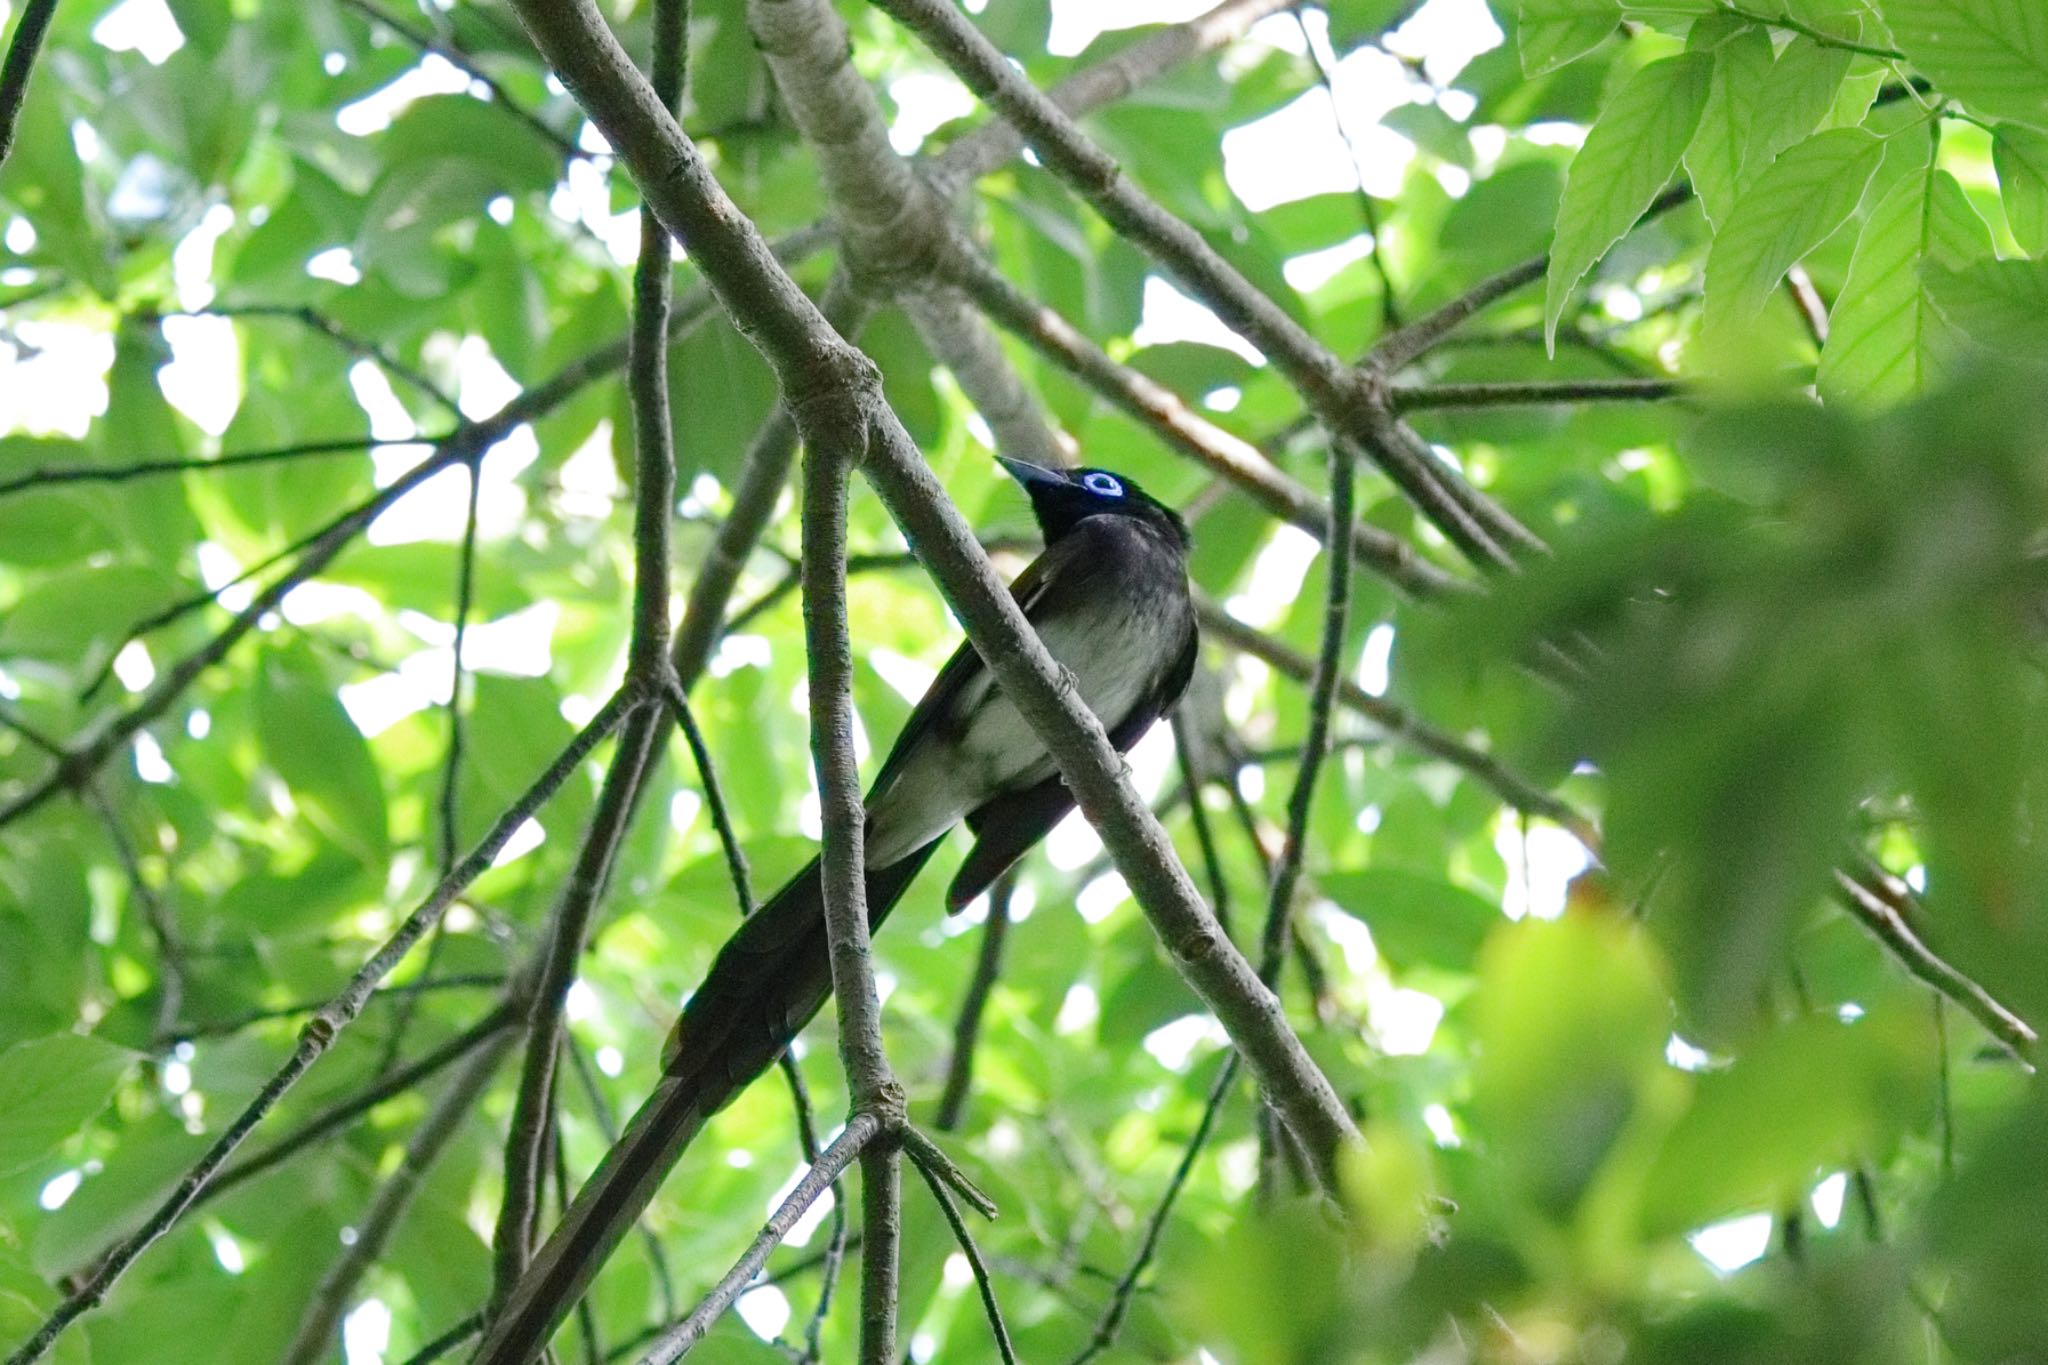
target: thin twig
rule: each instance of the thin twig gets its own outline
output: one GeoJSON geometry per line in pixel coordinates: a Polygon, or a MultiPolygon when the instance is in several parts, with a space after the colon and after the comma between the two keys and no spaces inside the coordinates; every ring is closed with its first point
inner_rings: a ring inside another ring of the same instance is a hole
{"type": "MultiPolygon", "coordinates": [[[[276,1021],[314,1012],[326,1002],[323,998],[255,1009],[223,1019],[174,1024],[159,1034],[160,1042],[192,1041],[227,1036],[261,1023],[276,1021]]],[[[436,977],[422,975],[419,979],[381,988],[373,994],[375,999],[412,1000],[426,994],[449,990],[485,989],[503,986],[508,979],[504,973],[463,973],[436,977]]]]}
{"type": "Polygon", "coordinates": [[[1237,1072],[1239,1057],[1234,1052],[1224,1059],[1211,1086],[1202,1115],[1160,1201],[1151,1216],[1132,1262],[1115,1284],[1109,1301],[1088,1343],[1071,1360],[1069,1365],[1085,1365],[1113,1345],[1143,1276],[1151,1262],[1177,1199],[1207,1142],[1237,1072]]]}
{"type": "Polygon", "coordinates": [[[199,473],[234,469],[305,458],[352,454],[403,446],[442,445],[453,439],[453,432],[439,436],[384,440],[364,435],[297,442],[270,448],[230,453],[212,457],[166,457],[116,465],[45,465],[0,482],[0,499],[15,493],[68,484],[122,483],[138,479],[187,472],[199,473]]]}
{"type": "Polygon", "coordinates": [[[953,1046],[946,1077],[931,1126],[940,1131],[957,1129],[971,1089],[975,1053],[982,1016],[1000,971],[1003,946],[1010,923],[1010,902],[1015,882],[1014,873],[1006,872],[993,883],[988,894],[986,915],[976,967],[963,996],[953,1031],[953,1046]]]}
{"type": "Polygon", "coordinates": [[[454,397],[428,376],[397,358],[379,344],[351,333],[337,322],[309,305],[255,304],[217,305],[201,310],[162,314],[161,317],[275,318],[295,321],[327,338],[349,353],[371,361],[453,414],[460,410],[454,397]]]}
{"type": "Polygon", "coordinates": [[[939,1173],[921,1157],[917,1148],[910,1151],[913,1163],[937,1202],[973,1275],[1001,1360],[1007,1365],[1016,1365],[1017,1359],[986,1265],[950,1191],[939,1173]]]}
{"type": "Polygon", "coordinates": [[[664,1331],[654,1340],[642,1358],[642,1365],[669,1365],[697,1343],[750,1284],[775,1248],[786,1238],[810,1206],[883,1131],[881,1121],[872,1114],[856,1113],[771,1215],[749,1248],[683,1320],[664,1331]]]}
{"type": "Polygon", "coordinates": [[[1231,933],[1233,917],[1228,883],[1203,798],[1206,782],[1184,708],[1177,708],[1170,721],[1182,782],[1188,794],[1188,803],[1213,907],[1219,923],[1226,934],[1231,933]]]}
{"type": "Polygon", "coordinates": [[[1337,89],[1337,72],[1321,41],[1312,33],[1298,3],[1291,8],[1295,22],[1329,104],[1332,122],[1351,159],[1362,222],[1370,239],[1367,258],[1380,284],[1379,305],[1383,330],[1391,331],[1402,325],[1399,298],[1387,261],[1383,229],[1377,206],[1365,183],[1365,157],[1344,113],[1337,89]]]}
{"type": "Polygon", "coordinates": [[[1599,380],[1462,383],[1392,388],[1389,398],[1397,412],[1432,409],[1543,405],[1590,402],[1639,402],[1656,401],[1684,395],[1691,387],[1675,377],[1599,380]]]}
{"type": "Polygon", "coordinates": [[[2032,1053],[2039,1036],[2034,1028],[1995,999],[1985,988],[1934,953],[1915,933],[1899,910],[1865,882],[1839,869],[1834,873],[1836,899],[1890,951],[1907,971],[1970,1013],[2013,1057],[2031,1068],[2032,1053]]]}
{"type": "Polygon", "coordinates": [[[84,789],[85,801],[95,810],[113,848],[131,892],[158,947],[158,996],[155,1035],[160,1041],[167,1038],[183,1004],[187,966],[185,951],[175,915],[146,877],[135,848],[114,809],[97,782],[88,782],[84,789]]]}
{"type": "Polygon", "coordinates": [[[581,159],[590,156],[572,140],[558,132],[515,101],[507,91],[465,53],[433,34],[414,27],[391,15],[369,0],[339,0],[344,4],[405,39],[420,50],[438,55],[490,92],[494,100],[512,116],[568,158],[581,159]]]}
{"type": "Polygon", "coordinates": [[[1288,805],[1288,822],[1280,856],[1273,869],[1261,961],[1261,977],[1268,986],[1276,986],[1289,941],[1294,895],[1302,867],[1316,782],[1328,750],[1338,684],[1341,676],[1350,602],[1350,559],[1348,543],[1352,525],[1355,467],[1335,445],[1330,465],[1330,552],[1326,557],[1327,586],[1321,647],[1310,686],[1308,725],[1288,805]]]}

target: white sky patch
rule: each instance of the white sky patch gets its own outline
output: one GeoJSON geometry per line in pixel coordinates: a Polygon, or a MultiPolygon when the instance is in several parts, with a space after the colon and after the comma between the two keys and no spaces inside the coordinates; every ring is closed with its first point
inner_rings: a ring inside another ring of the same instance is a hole
{"type": "Polygon", "coordinates": [[[1388,987],[1376,989],[1369,986],[1367,993],[1368,1020],[1378,1040],[1381,1051],[1388,1055],[1419,1055],[1427,1051],[1445,1011],[1442,1001],[1424,992],[1406,988],[1388,987]]]}
{"type": "Polygon", "coordinates": [[[1690,1072],[1697,1072],[1709,1069],[1714,1065],[1712,1055],[1677,1034],[1673,1034],[1667,1041],[1665,1052],[1667,1063],[1678,1069],[1690,1072]]]}
{"type": "Polygon", "coordinates": [[[900,154],[911,155],[918,151],[929,134],[950,121],[971,114],[978,103],[972,93],[954,76],[936,72],[915,72],[893,81],[889,87],[890,96],[897,106],[897,113],[889,128],[890,143],[900,154]]]}
{"type": "Polygon", "coordinates": [[[216,203],[208,208],[201,220],[179,243],[173,252],[172,261],[174,285],[180,307],[187,310],[202,309],[211,302],[215,293],[211,278],[214,254],[219,238],[235,224],[235,213],[226,204],[216,203]]]}
{"type": "Polygon", "coordinates": [[[54,1211],[62,1207],[82,1184],[83,1172],[77,1168],[62,1172],[45,1183],[38,1194],[38,1204],[45,1211],[54,1211]]]}
{"type": "Polygon", "coordinates": [[[238,1242],[224,1229],[217,1227],[208,1227],[207,1234],[217,1261],[224,1271],[232,1275],[241,1275],[246,1267],[246,1261],[238,1242]]]}
{"type": "Polygon", "coordinates": [[[1054,1033],[1061,1035],[1072,1035],[1084,1032],[1094,1027],[1100,1016],[1099,998],[1093,987],[1084,982],[1072,985],[1065,995],[1054,1022],[1054,1033]]]}
{"type": "Polygon", "coordinates": [[[1321,550],[1319,541],[1300,528],[1284,524],[1277,527],[1256,558],[1244,591],[1227,599],[1226,608],[1232,616],[1260,629],[1270,629],[1283,618],[1298,596],[1308,570],[1321,550]]]}
{"type": "Polygon", "coordinates": [[[335,125],[349,135],[364,137],[383,131],[414,100],[431,95],[464,93],[470,89],[471,79],[441,55],[429,53],[417,64],[386,85],[337,111],[335,125]]]}
{"type": "Polygon", "coordinates": [[[1099,923],[1130,897],[1129,889],[1120,873],[1110,872],[1093,880],[1076,895],[1075,909],[1089,924],[1099,923]]]}
{"type": "Polygon", "coordinates": [[[118,653],[113,662],[114,675],[129,692],[140,693],[154,681],[156,673],[146,645],[140,640],[129,640],[118,653]]]}
{"type": "Polygon", "coordinates": [[[371,1298],[349,1313],[343,1321],[343,1340],[346,1365],[382,1365],[383,1356],[389,1345],[392,1316],[389,1308],[381,1299],[371,1298]]]}
{"type": "Polygon", "coordinates": [[[889,687],[904,699],[913,703],[921,698],[937,676],[936,671],[924,663],[884,648],[876,648],[869,651],[867,658],[870,665],[889,687]]]}
{"type": "Polygon", "coordinates": [[[1081,868],[1099,855],[1103,847],[1093,828],[1076,808],[1056,824],[1044,842],[1046,857],[1053,867],[1063,872],[1081,868]]]}
{"type": "Polygon", "coordinates": [[[580,978],[572,983],[564,1000],[565,1016],[570,1023],[580,1023],[599,1017],[602,1011],[595,990],[585,981],[580,978]]]}
{"type": "Polygon", "coordinates": [[[1361,232],[1346,241],[1330,247],[1289,258],[1282,266],[1283,276],[1292,287],[1304,293],[1313,291],[1337,276],[1347,267],[1366,258],[1372,249],[1372,237],[1361,232]]]}
{"type": "Polygon", "coordinates": [[[172,352],[172,360],[158,371],[158,384],[167,402],[207,433],[217,437],[226,431],[240,405],[242,365],[237,336],[231,319],[215,316],[173,316],[162,319],[161,331],[172,352]]]}
{"type": "Polygon", "coordinates": [[[680,835],[687,834],[695,822],[703,807],[702,798],[693,790],[685,788],[677,791],[671,798],[669,810],[669,820],[672,830],[680,835]]]}
{"type": "Polygon", "coordinates": [[[1232,351],[1258,367],[1265,365],[1265,358],[1258,350],[1223,323],[1209,308],[1184,294],[1170,282],[1156,276],[1148,276],[1144,282],[1141,321],[1132,334],[1132,341],[1140,347],[1183,341],[1197,342],[1232,351]]]}
{"type": "Polygon", "coordinates": [[[545,832],[536,819],[529,817],[514,832],[493,860],[492,868],[502,867],[522,857],[545,843],[545,832]]]}
{"type": "Polygon", "coordinates": [[[254,590],[250,585],[227,586],[241,574],[243,567],[231,552],[216,542],[202,541],[196,548],[195,554],[203,584],[216,595],[222,607],[231,612],[243,611],[253,600],[254,590]]]}
{"type": "Polygon", "coordinates": [[[335,246],[318,252],[308,259],[304,268],[309,277],[346,285],[360,283],[361,275],[351,250],[344,246],[335,246]]]}
{"type": "Polygon", "coordinates": [[[1430,0],[1389,35],[1384,47],[1400,56],[1421,59],[1428,79],[1439,84],[1452,80],[1473,58],[1500,45],[1506,38],[1483,0],[1430,0]]]}
{"type": "Polygon", "coordinates": [[[1345,125],[1356,140],[1356,152],[1344,142],[1328,92],[1318,85],[1268,115],[1226,132],[1221,140],[1226,180],[1244,205],[1255,212],[1315,194],[1350,192],[1360,185],[1379,198],[1396,195],[1417,150],[1408,139],[1380,124],[1387,112],[1407,104],[1435,97],[1399,60],[1369,45],[1355,50],[1336,66],[1335,78],[1345,125]]]}
{"type": "Polygon", "coordinates": [[[144,782],[159,785],[171,783],[175,775],[168,763],[161,747],[151,734],[144,730],[137,732],[134,738],[135,765],[138,778],[144,782]]]}
{"type": "Polygon", "coordinates": [[[12,329],[21,346],[0,341],[0,430],[84,439],[93,420],[106,411],[108,401],[107,376],[115,356],[114,336],[97,328],[71,323],[24,319],[12,329]]]}
{"type": "Polygon", "coordinates": [[[607,251],[618,264],[630,264],[637,259],[639,243],[639,215],[637,207],[612,212],[609,179],[603,167],[588,158],[569,162],[564,181],[557,188],[550,201],[551,211],[565,221],[580,222],[606,246],[607,251]]]}
{"type": "Polygon", "coordinates": [[[1726,1220],[1691,1234],[1688,1239],[1694,1249],[1720,1273],[1728,1274],[1758,1259],[1767,1250],[1773,1228],[1773,1217],[1766,1212],[1726,1220]]]}
{"type": "MultiPolygon", "coordinates": [[[[350,367],[348,378],[353,396],[370,421],[371,435],[379,441],[405,441],[418,434],[416,425],[394,391],[388,378],[375,363],[363,359],[350,367]]],[[[383,448],[372,451],[377,485],[386,486],[419,460],[419,448],[402,449],[383,448]]]]}
{"type": "Polygon", "coordinates": [[[1590,854],[1577,838],[1562,829],[1542,823],[1531,824],[1524,839],[1518,814],[1503,810],[1496,824],[1495,847],[1505,862],[1509,873],[1502,911],[1513,920],[1530,914],[1542,919],[1555,919],[1564,909],[1569,882],[1591,864],[1590,854]]]}
{"type": "Polygon", "coordinates": [[[462,415],[473,420],[480,420],[495,414],[520,393],[520,386],[499,363],[482,337],[472,335],[463,338],[456,351],[457,403],[462,415]]]}
{"type": "Polygon", "coordinates": [[[1146,1052],[1168,1070],[1178,1072],[1186,1069],[1196,1049],[1206,1043],[1217,1047],[1227,1042],[1227,1035],[1214,1019],[1206,1015],[1186,1015],[1154,1030],[1145,1037],[1142,1044],[1146,1052]]]}
{"type": "Polygon", "coordinates": [[[1051,29],[1048,39],[1048,51],[1054,56],[1070,56],[1078,54],[1103,32],[1145,24],[1178,22],[1194,18],[1214,7],[1214,0],[1053,0],[1051,29]]]}
{"type": "Polygon", "coordinates": [[[366,621],[375,621],[383,611],[376,598],[361,588],[326,583],[315,580],[297,585],[287,593],[279,606],[286,620],[298,627],[312,627],[340,617],[353,617],[366,621]]]}
{"type": "Polygon", "coordinates": [[[152,65],[160,65],[184,45],[184,36],[165,0],[124,0],[106,12],[90,32],[93,40],[112,52],[135,51],[152,65]]]}
{"type": "Polygon", "coordinates": [[[609,515],[615,503],[625,492],[611,453],[612,429],[607,418],[599,422],[588,439],[565,461],[558,472],[557,504],[565,515],[600,520],[609,515]]]}
{"type": "Polygon", "coordinates": [[[1445,1106],[1439,1103],[1434,1103],[1425,1107],[1422,1113],[1423,1121],[1440,1147],[1452,1148],[1462,1146],[1462,1139],[1458,1133],[1454,1118],[1445,1106]]]}
{"type": "Polygon", "coordinates": [[[1810,1195],[1810,1204],[1818,1221],[1826,1228],[1832,1229],[1838,1225],[1842,1214],[1847,1183],[1847,1174],[1837,1172],[1827,1177],[1816,1186],[1810,1195]]]}
{"type": "Polygon", "coordinates": [[[622,1052],[614,1046],[606,1045],[598,1048],[594,1056],[594,1060],[600,1072],[608,1077],[616,1078],[623,1073],[624,1059],[622,1052]]]}
{"type": "Polygon", "coordinates": [[[1368,633],[1361,655],[1356,680],[1361,689],[1375,697],[1383,696],[1389,686],[1391,655],[1395,640],[1395,629],[1391,622],[1381,622],[1368,633]]]}

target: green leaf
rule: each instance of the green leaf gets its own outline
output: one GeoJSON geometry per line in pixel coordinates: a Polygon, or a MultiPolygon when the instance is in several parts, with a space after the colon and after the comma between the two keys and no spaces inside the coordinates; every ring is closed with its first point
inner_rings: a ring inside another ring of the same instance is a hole
{"type": "Polygon", "coordinates": [[[381,862],[390,847],[385,799],[379,768],[331,686],[274,656],[260,672],[256,694],[256,724],[268,763],[285,782],[302,811],[352,855],[369,865],[381,862]]]}
{"type": "Polygon", "coordinates": [[[1861,129],[1838,129],[1817,134],[1780,155],[1743,194],[1727,227],[1713,241],[1706,268],[1707,327],[1725,333],[1759,313],[1786,270],[1837,230],[1854,211],[1884,155],[1884,142],[1861,129]]]}
{"type": "Polygon", "coordinates": [[[1712,50],[1714,62],[1711,86],[1693,142],[1685,152],[1685,165],[1709,223],[1723,228],[1742,185],[1742,164],[1751,144],[1751,133],[1775,59],[1768,31],[1749,24],[1726,31],[1730,21],[1710,19],[1697,24],[1687,46],[1694,51],[1712,50]]]}
{"type": "Polygon", "coordinates": [[[1478,1058],[1473,1077],[1473,1110],[1501,1159],[1536,1205],[1554,1217],[1567,1215],[1594,1178],[1634,1114],[1648,1079],[1659,1072],[1671,1022],[1668,994],[1654,950],[1638,929],[1617,919],[1592,914],[1553,921],[1526,920],[1503,927],[1490,938],[1481,956],[1474,1032],[1478,1058]]]}
{"type": "Polygon", "coordinates": [[[0,1175],[18,1171],[44,1157],[102,1110],[137,1055],[93,1037],[70,1033],[60,1033],[18,1044],[0,1053],[0,1113],[6,1116],[0,1127],[0,1175]]]}
{"type": "Polygon", "coordinates": [[[1546,342],[1551,344],[1571,290],[1594,264],[1630,228],[1671,179],[1697,127],[1711,88],[1714,60],[1702,54],[1686,54],[1655,61],[1636,73],[1602,112],[1573,161],[1561,201],[1548,275],[1545,306],[1546,342]]]}
{"type": "Polygon", "coordinates": [[[2007,122],[1994,130],[1993,158],[2009,225],[2016,241],[2031,256],[2048,255],[2048,134],[2007,122]]]}
{"type": "Polygon", "coordinates": [[[1987,349],[2005,358],[2048,364],[2048,260],[1983,261],[1957,270],[1934,265],[1925,268],[1926,285],[1935,306],[1946,320],[1987,349]]]}
{"type": "Polygon", "coordinates": [[[1895,42],[1913,64],[1934,81],[1943,94],[1954,97],[1975,113],[1992,118],[2009,119],[2048,129],[2048,13],[2034,0],[1882,0],[1882,10],[1895,42]]]}
{"type": "Polygon", "coordinates": [[[1829,335],[1820,359],[1817,384],[1825,401],[1882,406],[1924,391],[1939,362],[1945,326],[1935,312],[1920,262],[1931,259],[1961,265],[1991,254],[1990,234],[1953,178],[1943,172],[1934,176],[1914,175],[1903,178],[1871,213],[1858,240],[1848,275],[1831,311],[1829,335]]]}
{"type": "Polygon", "coordinates": [[[1617,0],[1520,0],[1518,46],[1524,75],[1535,76],[1564,65],[1596,47],[1618,28],[1622,15],[1617,0]]]}
{"type": "Polygon", "coordinates": [[[1469,970],[1487,934],[1504,922],[1499,906],[1476,893],[1435,878],[1393,868],[1373,868],[1354,871],[1323,873],[1317,883],[1339,906],[1368,925],[1379,953],[1398,966],[1428,965],[1458,971],[1469,970]]]}
{"type": "Polygon", "coordinates": [[[1933,1095],[1933,1030],[1923,1022],[1886,1012],[1847,1024],[1828,1016],[1808,1017],[1757,1042],[1725,1070],[1701,1076],[1693,1105],[1668,1136],[1648,1177],[1644,1219],[1651,1234],[1674,1234],[1741,1211],[1773,1211],[1797,1203],[1827,1169],[1882,1159],[1901,1125],[1933,1095]]]}

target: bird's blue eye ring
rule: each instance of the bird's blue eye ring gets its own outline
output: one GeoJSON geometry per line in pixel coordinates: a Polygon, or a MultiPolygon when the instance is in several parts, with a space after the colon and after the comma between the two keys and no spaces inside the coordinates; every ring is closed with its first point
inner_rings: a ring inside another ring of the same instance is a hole
{"type": "Polygon", "coordinates": [[[1123,485],[1113,476],[1103,472],[1092,472],[1085,475],[1082,480],[1083,487],[1089,491],[1100,495],[1112,497],[1121,497],[1124,493],[1123,485]]]}

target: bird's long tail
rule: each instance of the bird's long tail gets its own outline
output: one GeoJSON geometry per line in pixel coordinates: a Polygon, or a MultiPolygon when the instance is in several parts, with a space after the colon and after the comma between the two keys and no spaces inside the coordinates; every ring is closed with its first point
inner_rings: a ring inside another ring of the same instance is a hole
{"type": "MultiPolygon", "coordinates": [[[[666,1051],[664,1076],[568,1209],[495,1315],[472,1365],[523,1365],[535,1358],[650,1201],[676,1160],[709,1118],[774,1061],[832,993],[820,866],[815,859],[743,924],[718,954],[702,986],[689,998],[666,1051]]],[[[937,841],[888,867],[867,871],[866,886],[870,925],[879,925],[937,847],[937,841]]]]}

